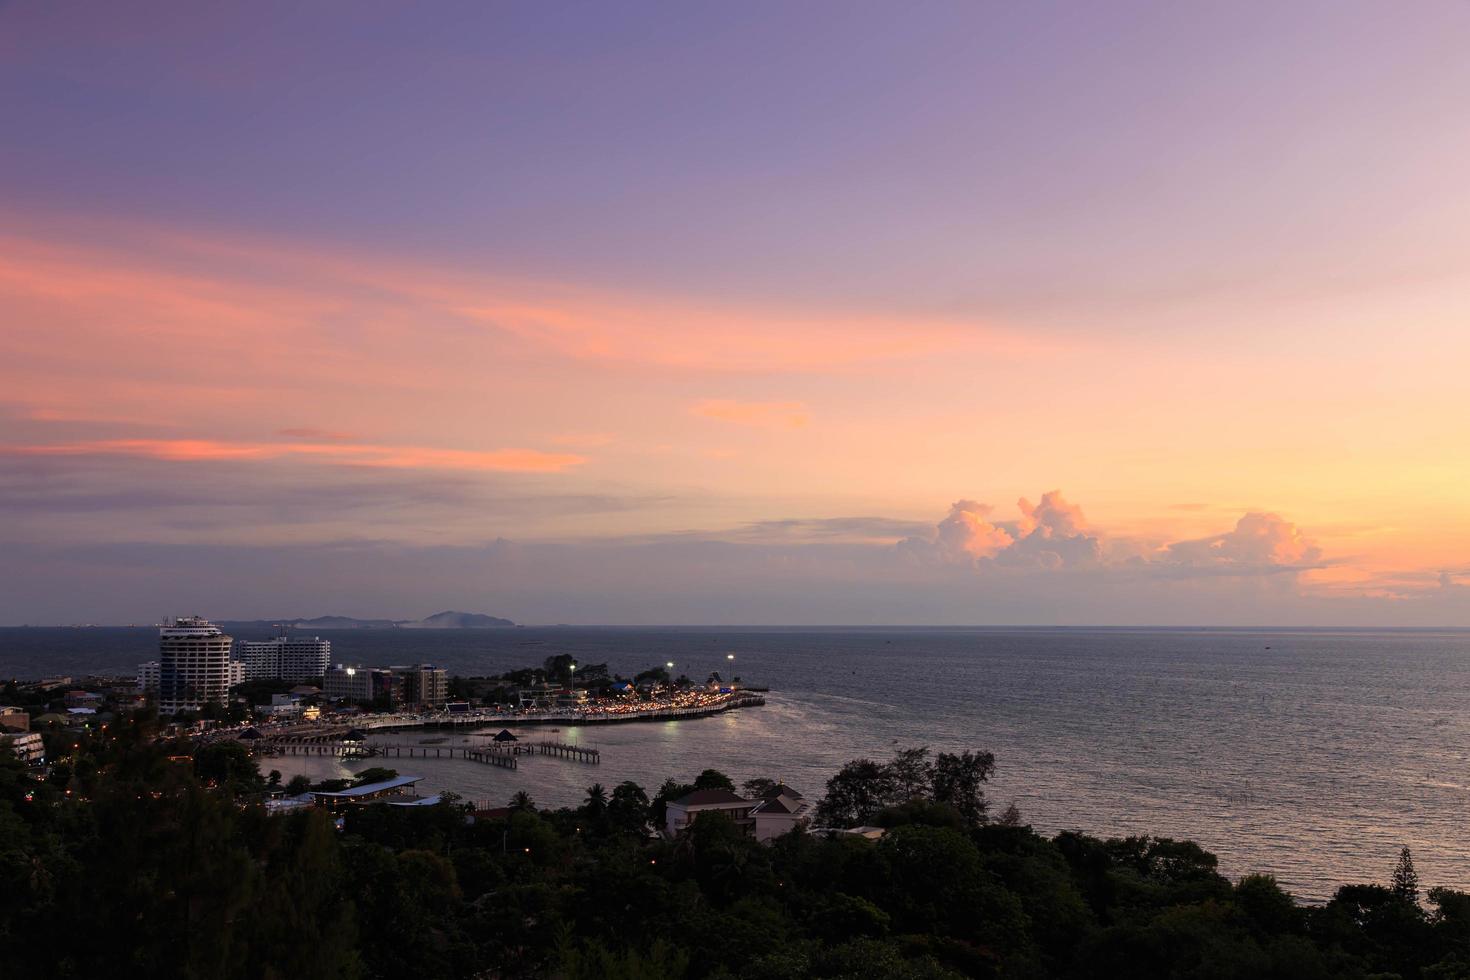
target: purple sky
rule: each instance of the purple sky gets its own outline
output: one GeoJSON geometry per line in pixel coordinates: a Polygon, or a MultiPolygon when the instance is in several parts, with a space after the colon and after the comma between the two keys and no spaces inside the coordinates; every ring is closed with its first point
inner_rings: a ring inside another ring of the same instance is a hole
{"type": "Polygon", "coordinates": [[[217,616],[343,614],[413,616],[451,605],[526,620],[621,622],[1197,622],[1470,624],[1470,515],[1462,368],[1470,357],[1469,8],[1463,2],[746,4],[12,2],[0,13],[0,436],[0,622],[141,621],[184,606],[217,616]],[[1060,486],[1059,497],[1065,526],[1031,518],[1026,508],[1060,486]]]}

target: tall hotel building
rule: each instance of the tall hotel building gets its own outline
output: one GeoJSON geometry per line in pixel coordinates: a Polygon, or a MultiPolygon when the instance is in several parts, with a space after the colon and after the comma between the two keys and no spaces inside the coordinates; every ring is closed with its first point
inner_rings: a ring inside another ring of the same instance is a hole
{"type": "Polygon", "coordinates": [[[170,715],[182,711],[197,711],[208,702],[227,703],[231,677],[231,659],[232,639],[216,626],[199,617],[183,617],[160,629],[160,655],[158,663],[158,704],[160,714],[170,715]]]}
{"type": "Polygon", "coordinates": [[[241,641],[238,645],[238,655],[244,666],[246,680],[273,679],[294,682],[323,678],[330,663],[331,641],[315,637],[293,637],[284,636],[261,642],[241,641]]]}

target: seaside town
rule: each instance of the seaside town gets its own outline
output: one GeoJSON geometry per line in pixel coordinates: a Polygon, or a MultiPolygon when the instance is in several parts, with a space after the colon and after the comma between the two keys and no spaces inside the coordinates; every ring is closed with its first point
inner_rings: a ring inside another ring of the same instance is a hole
{"type": "MultiPolygon", "coordinates": [[[[610,674],[605,664],[583,665],[567,654],[549,656],[543,664],[492,677],[458,677],[433,664],[385,666],[333,663],[330,639],[284,635],[261,641],[237,641],[208,619],[182,616],[159,627],[159,658],[139,665],[136,677],[54,677],[6,684],[5,693],[20,704],[0,704],[0,748],[8,748],[38,780],[53,777],[52,760],[66,759],[84,737],[100,735],[131,713],[157,711],[160,738],[191,746],[196,753],[232,744],[255,759],[281,755],[329,755],[344,758],[456,758],[514,769],[525,754],[541,754],[595,764],[601,760],[598,749],[551,739],[527,740],[504,728],[691,719],[765,703],[764,688],[751,688],[714,670],[702,684],[676,674],[671,660],[626,678],[610,674]],[[398,743],[373,737],[404,730],[447,728],[485,737],[471,746],[449,745],[443,736],[398,743]]],[[[379,802],[399,807],[440,804],[443,794],[419,795],[414,790],[421,777],[373,766],[354,780],[271,782],[261,799],[271,813],[313,805],[333,810],[379,802]]],[[[700,812],[723,811],[759,839],[768,840],[809,819],[810,805],[792,789],[776,784],[749,800],[724,787],[699,787],[669,804],[664,830],[674,835],[700,812]]],[[[500,812],[486,803],[480,813],[500,812]]]]}

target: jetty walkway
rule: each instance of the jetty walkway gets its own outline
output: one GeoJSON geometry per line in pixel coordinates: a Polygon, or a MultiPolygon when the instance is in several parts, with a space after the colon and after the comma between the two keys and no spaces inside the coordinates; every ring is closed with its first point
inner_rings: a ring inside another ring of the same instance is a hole
{"type": "Polygon", "coordinates": [[[254,742],[253,751],[259,755],[330,756],[345,758],[458,758],[508,769],[518,769],[520,755],[539,754],[594,765],[600,764],[600,749],[559,742],[521,743],[510,745],[434,745],[313,739],[309,740],[262,740],[254,742]]]}

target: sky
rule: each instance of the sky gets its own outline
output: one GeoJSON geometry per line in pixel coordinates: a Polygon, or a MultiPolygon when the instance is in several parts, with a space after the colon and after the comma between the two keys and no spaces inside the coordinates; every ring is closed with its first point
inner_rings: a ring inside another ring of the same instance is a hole
{"type": "Polygon", "coordinates": [[[0,545],[0,623],[148,622],[190,611],[221,618],[334,615],[413,618],[450,607],[542,623],[1470,626],[1470,126],[1470,7],[1462,2],[770,3],[130,3],[0,0],[0,545]]]}

